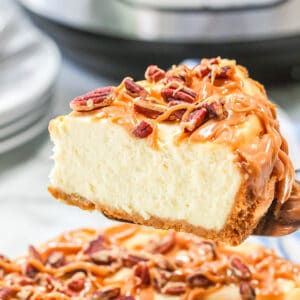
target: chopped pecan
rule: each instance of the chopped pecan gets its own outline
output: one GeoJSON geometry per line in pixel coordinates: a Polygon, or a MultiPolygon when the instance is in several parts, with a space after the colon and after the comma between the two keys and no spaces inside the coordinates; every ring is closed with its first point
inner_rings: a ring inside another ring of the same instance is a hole
{"type": "Polygon", "coordinates": [[[151,258],[146,253],[142,253],[136,252],[138,253],[130,253],[126,255],[122,258],[123,263],[125,267],[131,267],[135,265],[140,262],[144,262],[149,260],[151,258]]]}
{"type": "Polygon", "coordinates": [[[215,77],[217,79],[226,79],[230,77],[232,73],[232,69],[233,70],[231,66],[225,66],[221,67],[221,68],[220,72],[217,73],[215,77]]]}
{"type": "Polygon", "coordinates": [[[49,292],[53,290],[54,288],[55,283],[56,279],[52,276],[48,274],[40,273],[36,276],[35,281],[35,282],[39,284],[41,286],[45,288],[45,290],[49,292]]]}
{"type": "Polygon", "coordinates": [[[89,242],[88,246],[85,249],[83,253],[87,255],[91,255],[96,252],[104,248],[105,246],[105,237],[103,235],[99,235],[97,238],[89,242]]]}
{"type": "Polygon", "coordinates": [[[29,264],[26,264],[24,272],[24,274],[30,278],[34,278],[37,275],[38,271],[34,266],[28,263],[29,264]]]}
{"type": "Polygon", "coordinates": [[[159,270],[155,268],[152,268],[151,271],[151,276],[155,289],[159,291],[165,286],[170,278],[170,273],[165,271],[159,270]]]}
{"type": "Polygon", "coordinates": [[[164,254],[172,250],[175,245],[176,240],[176,236],[174,232],[171,232],[171,233],[164,237],[159,244],[155,247],[153,252],[156,253],[164,254]]]}
{"type": "Polygon", "coordinates": [[[48,264],[52,267],[55,268],[59,268],[65,265],[66,264],[66,260],[63,252],[59,251],[55,251],[51,253],[47,259],[46,264],[48,264]]]}
{"type": "MultiPolygon", "coordinates": [[[[178,119],[181,120],[186,110],[187,109],[177,109],[179,110],[175,110],[170,117],[173,116],[178,119]]],[[[184,104],[184,102],[183,101],[173,100],[168,103],[168,107],[172,107],[177,105],[184,104]]]]}
{"type": "Polygon", "coordinates": [[[250,278],[252,276],[250,271],[249,269],[239,258],[235,257],[231,259],[230,263],[231,269],[232,269],[234,274],[237,278],[245,280],[250,278]]]}
{"type": "Polygon", "coordinates": [[[198,272],[190,275],[186,278],[186,282],[187,282],[189,286],[194,287],[207,287],[213,284],[204,274],[198,272]]]}
{"type": "Polygon", "coordinates": [[[165,71],[159,68],[158,66],[154,65],[150,65],[146,70],[145,74],[145,78],[150,81],[153,82],[157,82],[165,77],[165,71]]]}
{"type": "Polygon", "coordinates": [[[124,84],[127,91],[129,95],[135,98],[136,97],[142,96],[146,96],[147,95],[147,91],[141,86],[136,83],[130,78],[126,78],[124,81],[124,84]]]}
{"type": "Polygon", "coordinates": [[[29,255],[33,258],[41,262],[42,262],[42,258],[40,254],[36,248],[34,246],[30,245],[29,244],[28,251],[29,255]]]}
{"type": "Polygon", "coordinates": [[[120,288],[116,287],[108,287],[94,293],[88,297],[88,300],[109,300],[117,298],[120,294],[120,288]]]}
{"type": "Polygon", "coordinates": [[[135,111],[144,115],[148,118],[156,119],[158,116],[164,113],[167,109],[165,106],[155,103],[145,100],[141,98],[137,98],[134,102],[134,109],[135,111]]]}
{"type": "Polygon", "coordinates": [[[99,88],[92,91],[86,94],[77,97],[70,102],[70,106],[72,110],[81,112],[82,111],[89,111],[94,110],[98,108],[110,105],[113,101],[113,87],[109,86],[107,87],[99,88]]]}
{"type": "Polygon", "coordinates": [[[217,258],[217,254],[215,244],[213,242],[209,241],[201,241],[199,245],[201,246],[199,247],[203,247],[208,248],[211,254],[211,257],[213,260],[217,258]]]}
{"type": "Polygon", "coordinates": [[[199,109],[195,110],[189,114],[187,121],[188,122],[183,122],[184,127],[185,131],[192,132],[196,129],[202,124],[204,123],[208,113],[206,108],[202,107],[199,109]]]}
{"type": "Polygon", "coordinates": [[[197,94],[192,90],[188,88],[184,87],[178,89],[178,85],[177,84],[173,84],[168,87],[166,87],[161,90],[161,94],[163,98],[166,102],[175,101],[173,100],[181,101],[185,102],[192,103],[196,100],[197,96],[197,94]]]}
{"type": "Polygon", "coordinates": [[[74,274],[67,284],[67,288],[75,292],[79,292],[84,289],[86,280],[86,277],[84,273],[82,272],[78,272],[74,274]]]}
{"type": "Polygon", "coordinates": [[[153,131],[153,129],[151,125],[147,122],[143,120],[139,122],[138,125],[134,128],[133,133],[136,137],[141,138],[145,138],[150,135],[153,131]]]}
{"type": "Polygon", "coordinates": [[[170,295],[180,295],[184,293],[185,293],[186,289],[186,284],[184,283],[168,283],[162,290],[163,293],[170,295]]]}
{"type": "Polygon", "coordinates": [[[178,81],[183,82],[189,87],[192,82],[192,73],[190,70],[190,69],[183,65],[178,65],[180,66],[173,66],[171,70],[168,71],[166,75],[167,81],[168,82],[174,81],[178,81]]]}
{"type": "Polygon", "coordinates": [[[256,293],[254,288],[253,288],[249,282],[246,282],[244,281],[240,283],[240,287],[239,287],[241,298],[243,300],[255,300],[256,298],[256,293]]]}
{"type": "Polygon", "coordinates": [[[210,118],[220,118],[222,117],[224,113],[223,109],[223,105],[219,102],[212,102],[210,103],[205,103],[204,102],[203,107],[207,109],[208,113],[210,118]]]}
{"type": "Polygon", "coordinates": [[[133,270],[134,274],[134,276],[138,279],[137,286],[146,286],[150,284],[150,276],[149,269],[146,263],[145,262],[141,262],[136,265],[135,265],[133,270]]]}
{"type": "Polygon", "coordinates": [[[156,267],[160,269],[170,271],[174,271],[176,268],[176,266],[166,257],[162,255],[155,255],[153,259],[156,267]]]}
{"type": "Polygon", "coordinates": [[[0,299],[2,300],[6,300],[10,299],[13,294],[13,290],[11,288],[5,287],[4,288],[0,288],[0,299]]]}
{"type": "Polygon", "coordinates": [[[94,263],[101,265],[108,265],[115,261],[116,261],[117,258],[116,257],[114,251],[111,250],[113,249],[104,249],[100,250],[91,254],[91,258],[94,263]]]}

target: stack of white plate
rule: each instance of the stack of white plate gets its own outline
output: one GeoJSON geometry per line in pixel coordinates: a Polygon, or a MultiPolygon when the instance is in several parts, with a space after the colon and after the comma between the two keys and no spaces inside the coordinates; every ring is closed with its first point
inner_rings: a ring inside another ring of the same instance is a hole
{"type": "Polygon", "coordinates": [[[8,151],[27,142],[42,132],[47,126],[51,113],[53,89],[58,72],[60,63],[60,55],[58,50],[53,42],[42,34],[27,21],[16,6],[12,4],[12,1],[0,0],[0,112],[0,154],[8,151]]]}

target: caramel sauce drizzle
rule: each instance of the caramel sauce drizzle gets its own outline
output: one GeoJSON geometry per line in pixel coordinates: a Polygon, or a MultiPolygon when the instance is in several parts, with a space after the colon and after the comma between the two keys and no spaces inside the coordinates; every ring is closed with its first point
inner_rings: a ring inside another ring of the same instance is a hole
{"type": "Polygon", "coordinates": [[[175,86],[173,95],[187,87],[198,95],[194,103],[181,102],[183,103],[169,108],[155,119],[148,119],[143,115],[134,111],[133,97],[128,94],[124,85],[124,81],[114,89],[114,102],[109,106],[89,112],[72,112],[76,116],[92,116],[95,121],[105,118],[110,118],[112,122],[121,125],[131,134],[134,128],[140,120],[148,120],[154,129],[152,134],[145,138],[154,149],[159,150],[159,123],[166,122],[171,125],[181,127],[180,119],[170,122],[169,118],[176,110],[181,109],[186,110],[181,121],[186,121],[189,114],[204,103],[218,102],[222,104],[225,112],[224,117],[209,119],[191,133],[185,132],[183,128],[180,134],[174,135],[174,144],[179,145],[183,142],[199,143],[208,141],[227,145],[233,149],[236,155],[236,162],[246,175],[250,188],[250,193],[258,199],[263,200],[266,194],[265,187],[271,177],[276,176],[275,196],[276,204],[273,214],[278,217],[281,205],[289,199],[294,181],[294,169],[288,154],[288,148],[285,140],[280,133],[279,126],[276,116],[275,106],[268,100],[263,86],[248,77],[247,70],[231,61],[216,58],[208,60],[204,58],[199,65],[191,69],[185,66],[173,66],[171,70],[167,72],[165,78],[155,83],[144,80],[136,83],[147,91],[149,100],[166,105],[161,95],[161,89],[175,86]],[[247,134],[240,134],[241,127],[248,121],[251,116],[257,117],[261,131],[247,138],[247,134]],[[222,77],[223,67],[230,69],[228,75],[222,77]]]}
{"type": "MultiPolygon", "coordinates": [[[[294,288],[300,286],[300,266],[289,262],[279,257],[271,250],[260,247],[251,248],[246,251],[210,241],[188,234],[146,229],[135,225],[123,224],[100,231],[82,229],[63,234],[53,241],[46,243],[36,250],[42,258],[42,262],[29,254],[16,260],[11,260],[1,257],[0,262],[0,292],[3,287],[11,289],[11,300],[21,291],[30,290],[32,296],[50,299],[74,299],[71,297],[85,297],[109,289],[120,289],[120,296],[138,296],[142,300],[154,300],[156,292],[170,296],[175,295],[185,299],[194,300],[217,291],[226,285],[234,285],[238,288],[241,282],[246,282],[253,287],[259,296],[263,296],[267,299],[279,300],[284,294],[286,289],[280,281],[285,280],[293,284],[294,288]],[[116,253],[116,257],[105,265],[93,260],[92,254],[108,249],[111,254],[116,253]],[[64,266],[52,267],[47,262],[47,257],[58,250],[63,253],[65,261],[64,266]],[[150,281],[135,276],[135,266],[142,261],[147,269],[146,275],[152,277],[150,281]],[[72,290],[69,284],[77,273],[83,274],[84,282],[83,287],[72,290]],[[126,265],[124,259],[130,255],[140,255],[145,260],[133,261],[133,265],[126,265]],[[194,284],[191,277],[200,273],[205,280],[201,286],[199,282],[194,284]],[[86,254],[87,249],[91,250],[97,240],[104,242],[90,255],[86,254]],[[157,272],[165,276],[166,282],[159,283],[156,276],[157,272]],[[233,267],[232,260],[237,258],[242,267],[233,267]],[[126,274],[115,278],[114,274],[121,274],[123,270],[127,270],[126,274]],[[34,270],[33,276],[28,270],[29,264],[34,270]],[[161,254],[155,251],[164,251],[161,254]]],[[[107,298],[100,297],[96,299],[112,299],[117,297],[107,298]]]]}

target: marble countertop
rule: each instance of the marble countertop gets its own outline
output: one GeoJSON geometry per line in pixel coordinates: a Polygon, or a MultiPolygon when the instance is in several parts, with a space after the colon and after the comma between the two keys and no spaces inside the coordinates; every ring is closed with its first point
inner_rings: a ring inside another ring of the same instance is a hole
{"type": "MultiPolygon", "coordinates": [[[[100,214],[88,212],[84,212],[77,208],[68,206],[53,199],[47,191],[48,182],[48,175],[52,165],[50,157],[52,147],[46,129],[43,134],[29,143],[14,150],[0,156],[0,252],[11,256],[18,255],[25,251],[28,243],[37,244],[54,236],[66,230],[78,228],[84,226],[100,227],[111,223],[100,214]]],[[[76,96],[101,85],[112,84],[108,80],[82,70],[69,61],[64,60],[57,83],[57,88],[54,96],[56,100],[52,116],[67,112],[69,100],[76,96]]],[[[283,86],[278,86],[268,90],[269,94],[273,100],[283,107],[296,124],[300,125],[300,83],[283,86]]]]}

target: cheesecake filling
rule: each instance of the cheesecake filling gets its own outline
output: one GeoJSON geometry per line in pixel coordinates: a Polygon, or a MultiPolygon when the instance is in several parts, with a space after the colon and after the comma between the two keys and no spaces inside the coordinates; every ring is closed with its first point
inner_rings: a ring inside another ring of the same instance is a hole
{"type": "Polygon", "coordinates": [[[242,181],[240,171],[235,161],[236,157],[228,147],[212,143],[182,143],[178,146],[174,146],[173,137],[177,128],[171,125],[163,124],[158,125],[158,141],[159,151],[154,149],[142,140],[128,138],[128,133],[121,127],[107,120],[101,120],[95,123],[88,118],[79,118],[70,116],[65,118],[61,123],[58,118],[52,126],[56,129],[51,133],[55,144],[54,158],[55,165],[50,177],[52,186],[56,187],[69,194],[77,194],[92,202],[121,210],[131,214],[139,214],[145,219],[154,216],[171,220],[187,220],[190,224],[208,229],[221,230],[230,214],[242,181]]]}

